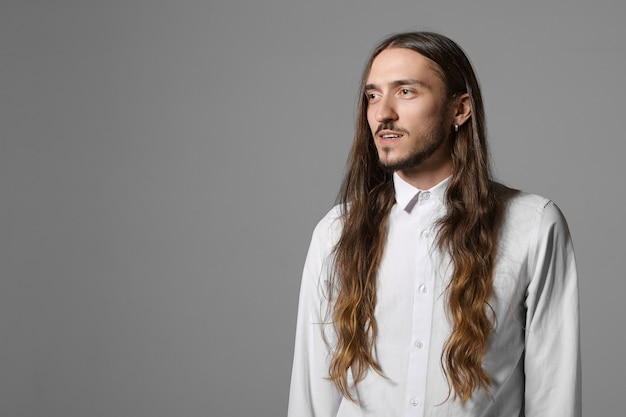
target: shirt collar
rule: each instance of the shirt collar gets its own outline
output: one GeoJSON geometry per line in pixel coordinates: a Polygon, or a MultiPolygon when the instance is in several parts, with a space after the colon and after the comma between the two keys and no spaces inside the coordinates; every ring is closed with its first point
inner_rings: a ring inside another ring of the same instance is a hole
{"type": "Polygon", "coordinates": [[[447,189],[450,177],[446,178],[436,185],[427,190],[421,190],[406,182],[394,171],[393,178],[395,192],[395,196],[397,204],[404,209],[411,203],[418,193],[425,192],[429,192],[431,196],[436,198],[443,202],[444,202],[447,189]]]}

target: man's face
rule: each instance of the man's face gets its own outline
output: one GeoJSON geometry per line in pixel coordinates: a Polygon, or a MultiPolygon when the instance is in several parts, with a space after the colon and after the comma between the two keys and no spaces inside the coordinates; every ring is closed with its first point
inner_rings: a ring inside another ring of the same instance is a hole
{"type": "Polygon", "coordinates": [[[434,63],[417,52],[404,48],[393,48],[384,50],[374,59],[366,83],[366,93],[368,100],[367,117],[382,166],[395,171],[407,171],[415,170],[424,171],[441,169],[442,164],[450,164],[451,159],[447,140],[453,121],[453,115],[447,104],[445,84],[433,67],[434,63]]]}

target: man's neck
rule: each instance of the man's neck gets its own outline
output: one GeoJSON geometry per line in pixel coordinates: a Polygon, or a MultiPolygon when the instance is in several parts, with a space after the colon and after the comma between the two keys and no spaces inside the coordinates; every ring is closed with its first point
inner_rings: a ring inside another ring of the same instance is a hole
{"type": "Polygon", "coordinates": [[[408,183],[421,190],[428,190],[447,178],[452,174],[452,161],[451,163],[442,165],[435,170],[427,170],[419,169],[422,167],[416,167],[406,170],[402,170],[396,171],[401,178],[408,183]]]}

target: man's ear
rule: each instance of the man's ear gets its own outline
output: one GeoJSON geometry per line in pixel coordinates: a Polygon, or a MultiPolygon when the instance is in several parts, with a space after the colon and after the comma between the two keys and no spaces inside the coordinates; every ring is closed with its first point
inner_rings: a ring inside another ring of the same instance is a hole
{"type": "Polygon", "coordinates": [[[464,124],[470,117],[472,112],[470,98],[468,93],[464,93],[456,97],[453,101],[454,109],[454,113],[453,124],[460,126],[464,124]]]}

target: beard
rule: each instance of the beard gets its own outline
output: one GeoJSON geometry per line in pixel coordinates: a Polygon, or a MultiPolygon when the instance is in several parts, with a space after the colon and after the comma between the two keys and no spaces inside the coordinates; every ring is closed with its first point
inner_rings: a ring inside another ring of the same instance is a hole
{"type": "MultiPolygon", "coordinates": [[[[413,147],[410,151],[403,155],[394,159],[384,158],[392,149],[383,146],[378,152],[379,159],[379,165],[384,169],[391,172],[397,171],[408,170],[421,164],[435,153],[445,142],[445,133],[442,124],[437,124],[437,128],[433,128],[421,134],[421,139],[418,146],[413,147]]],[[[392,128],[391,130],[396,130],[392,128]]]]}

